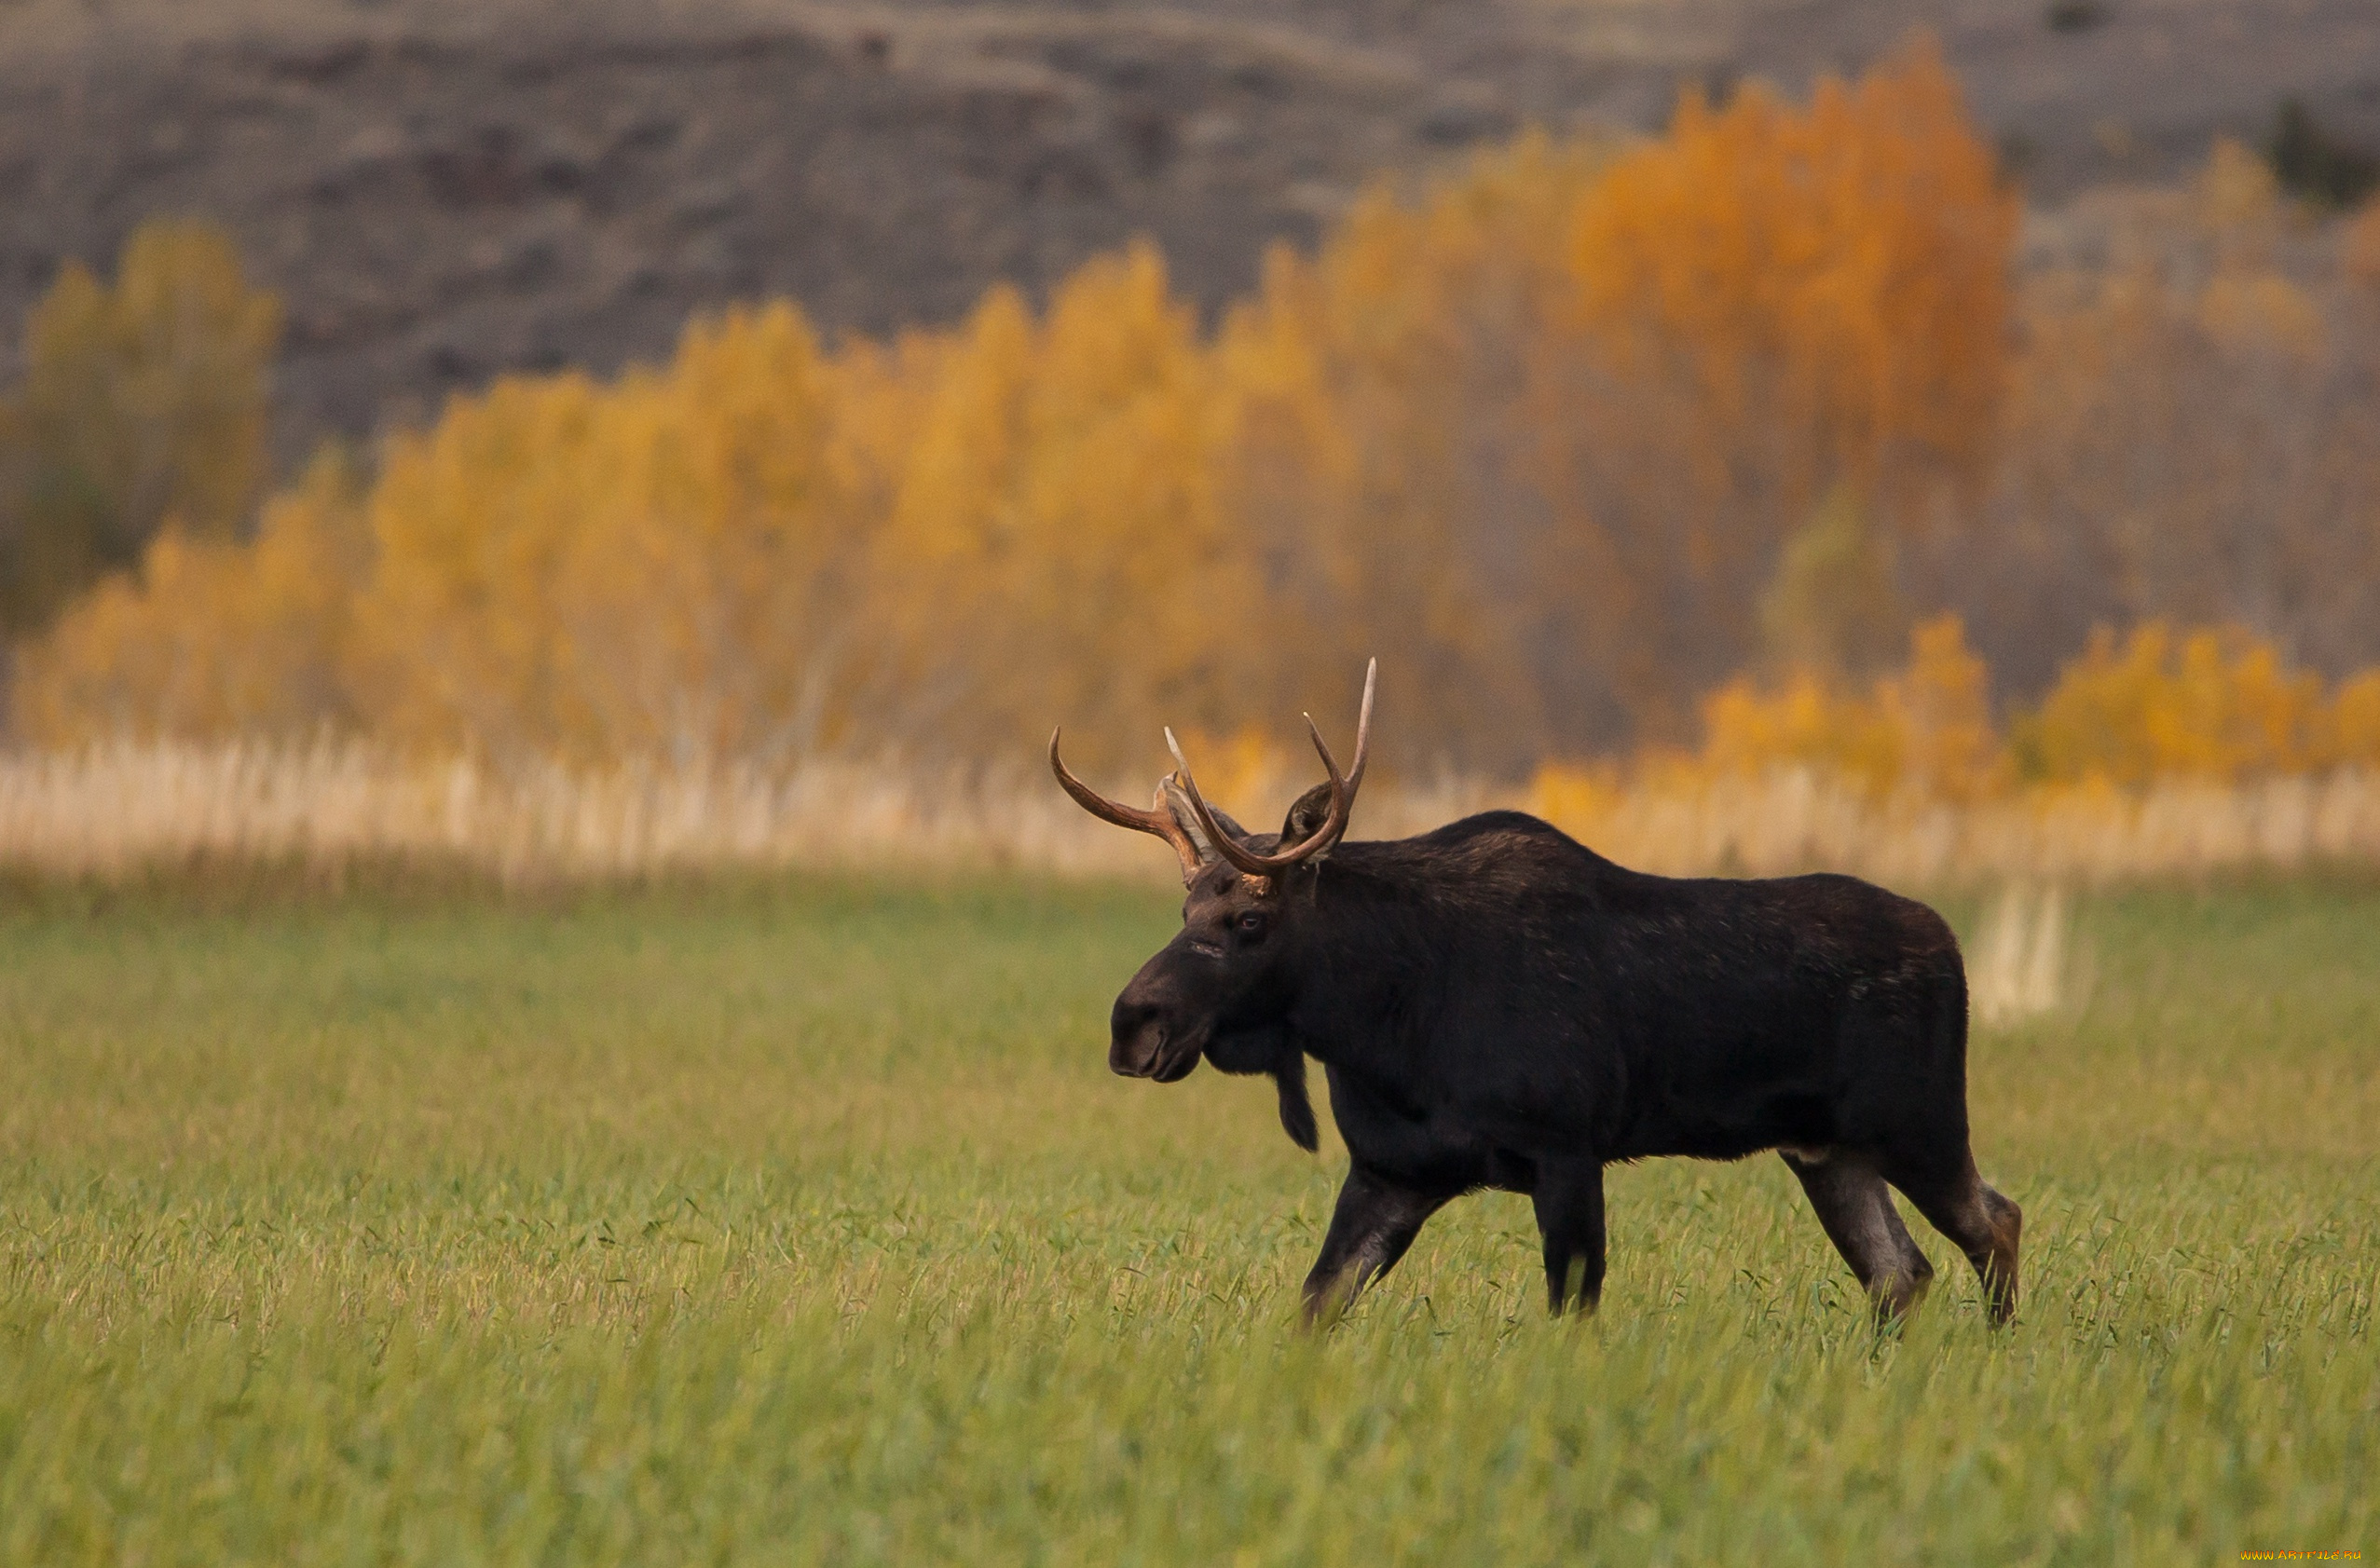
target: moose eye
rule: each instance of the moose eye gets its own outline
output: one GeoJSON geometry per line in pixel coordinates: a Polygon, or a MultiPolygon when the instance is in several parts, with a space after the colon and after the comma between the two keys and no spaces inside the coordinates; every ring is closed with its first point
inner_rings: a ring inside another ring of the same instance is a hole
{"type": "Polygon", "coordinates": [[[1244,935],[1252,936],[1261,934],[1265,930],[1267,922],[1265,918],[1261,912],[1246,911],[1238,916],[1234,923],[1238,932],[1244,935]]]}

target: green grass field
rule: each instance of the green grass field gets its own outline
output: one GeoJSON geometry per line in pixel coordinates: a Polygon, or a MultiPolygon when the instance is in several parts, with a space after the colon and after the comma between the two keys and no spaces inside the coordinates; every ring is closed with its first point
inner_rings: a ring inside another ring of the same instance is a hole
{"type": "Polygon", "coordinates": [[[1986,1331],[1972,1275],[1918,1221],[1941,1279],[1907,1332],[1882,1343],[1781,1164],[1655,1164],[1612,1173],[1613,1275],[1598,1318],[1545,1319],[1526,1200],[1481,1195],[1434,1220],[1406,1263],[1327,1337],[1294,1332],[1292,1311],[1345,1158],[1300,1155],[1277,1130],[1268,1084],[1203,1073],[1166,1089],[1106,1074],[1106,1004],[1175,917],[1163,892],[985,882],[930,887],[826,882],[602,893],[533,903],[489,894],[12,891],[0,905],[0,1561],[36,1562],[2068,1563],[2232,1562],[2242,1549],[2380,1548],[2380,886],[2316,880],[2105,896],[2079,910],[2088,994],[2063,1013],[1975,1042],[1973,1098],[1981,1166],[2027,1212],[2026,1306],[2011,1331],[1986,1331]]]}

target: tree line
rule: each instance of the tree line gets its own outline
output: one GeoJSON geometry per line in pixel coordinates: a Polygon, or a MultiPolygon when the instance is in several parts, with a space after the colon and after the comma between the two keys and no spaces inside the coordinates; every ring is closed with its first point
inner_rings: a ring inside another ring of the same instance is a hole
{"type": "Polygon", "coordinates": [[[1147,770],[1158,721],[1222,743],[1347,708],[1366,656],[1384,661],[1383,765],[1517,776],[1552,758],[1807,757],[1876,772],[1925,705],[1959,712],[1890,772],[1940,789],[2155,767],[2307,768],[2362,757],[2359,671],[2380,663],[2380,213],[2321,222],[2287,200],[2260,159],[2221,146],[2194,187],[2133,202],[2100,255],[2019,267],[2023,211],[1937,58],[1922,46],[1797,104],[1753,85],[1718,105],[1689,93],[1663,136],[1624,146],[1528,135],[1421,189],[1375,188],[1311,254],[1276,250],[1253,294],[1204,328],[1146,246],[1090,261],[1037,307],[1005,287],[951,327],[826,344],[792,303],[754,304],[691,323],[671,360],[602,381],[579,373],[508,378],[364,455],[330,453],[258,507],[275,307],[203,230],[159,226],[135,237],[111,286],[71,269],[28,327],[24,386],[0,415],[0,533],[15,653],[9,724],[21,741],[350,733],[411,749],[601,760],[1016,759],[1062,720],[1086,767],[1147,770]],[[2128,680],[2141,725],[2212,724],[2200,753],[2159,738],[2100,753],[2086,698],[2128,680]]]}

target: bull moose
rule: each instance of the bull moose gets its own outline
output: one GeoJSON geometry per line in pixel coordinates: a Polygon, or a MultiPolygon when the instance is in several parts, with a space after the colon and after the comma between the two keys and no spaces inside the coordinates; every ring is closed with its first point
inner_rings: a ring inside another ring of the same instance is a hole
{"type": "Polygon", "coordinates": [[[1367,672],[1352,767],[1344,774],[1309,715],[1306,725],[1328,777],[1293,802],[1278,835],[1252,835],[1204,799],[1169,729],[1165,737],[1176,763],[1145,811],[1101,797],[1066,770],[1053,731],[1049,763],[1065,792],[1095,817],[1164,839],[1178,854],[1186,893],[1182,931],[1142,966],[1114,1002],[1109,1063],[1115,1073],[1174,1084],[1207,1060],[1224,1071],[1272,1076],[1285,1131],[1308,1152],[1318,1147],[1304,1058],[1320,1060],[1351,1166],[1303,1296],[1308,1322],[1331,1316],[1402,1258],[1429,1217],[1454,1197],[1483,1188],[1527,1193],[1535,1205],[1551,1309],[1595,1305],[1606,1271],[1605,1166],[1661,1154],[1730,1160],[1776,1149],[1802,1185],[1824,1227],[1885,1321],[1912,1308],[1933,1275],[1887,1192],[1896,1187],[1979,1271],[1991,1323],[2008,1320],[2018,1304],[2020,1207],[1981,1180],[1971,1154],[1965,1097],[1966,985],[1954,934],[1931,908],[1845,875],[1765,879],[1671,879],[1627,870],[1526,813],[1491,811],[1401,841],[1344,840],[1368,760],[1377,661],[1367,672]]]}

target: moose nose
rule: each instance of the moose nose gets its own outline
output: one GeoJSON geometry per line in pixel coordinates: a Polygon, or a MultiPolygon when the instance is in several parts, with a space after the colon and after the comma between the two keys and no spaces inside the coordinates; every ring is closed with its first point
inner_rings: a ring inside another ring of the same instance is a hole
{"type": "Polygon", "coordinates": [[[1155,1075],[1167,1035],[1159,1007],[1130,999],[1128,995],[1117,999],[1111,1015],[1110,1070],[1119,1075],[1147,1078],[1155,1075]]]}

